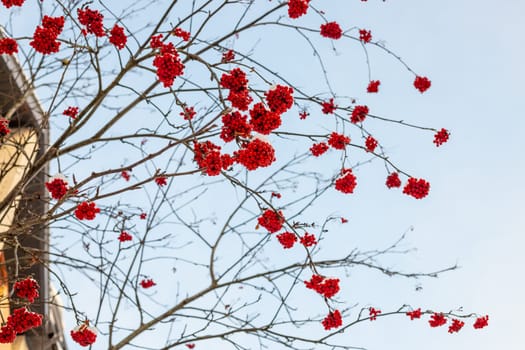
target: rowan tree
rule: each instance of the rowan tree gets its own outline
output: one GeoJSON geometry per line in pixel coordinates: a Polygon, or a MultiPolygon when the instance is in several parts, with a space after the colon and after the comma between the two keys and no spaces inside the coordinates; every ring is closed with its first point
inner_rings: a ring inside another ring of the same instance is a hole
{"type": "Polygon", "coordinates": [[[77,322],[65,332],[77,344],[115,350],[126,347],[164,349],[218,346],[222,349],[283,348],[351,349],[351,339],[340,335],[354,325],[396,315],[405,315],[406,327],[420,317],[432,327],[445,326],[450,334],[461,330],[465,324],[477,329],[488,325],[488,316],[454,310],[423,310],[417,305],[404,305],[390,311],[351,300],[344,291],[352,286],[347,270],[364,267],[374,273],[403,278],[435,277],[455,266],[429,271],[407,271],[387,267],[381,259],[402,252],[403,235],[396,242],[385,242],[373,250],[341,249],[341,234],[350,223],[342,214],[322,214],[320,201],[331,197],[329,212],[335,213],[368,180],[361,173],[370,162],[383,163],[383,181],[375,185],[424,201],[430,191],[429,174],[412,174],[409,164],[398,164],[380,135],[402,128],[427,136],[429,144],[445,145],[451,133],[441,125],[429,126],[376,114],[364,96],[380,93],[384,84],[410,85],[423,98],[432,85],[427,73],[419,72],[373,36],[374,30],[332,20],[320,0],[264,1],[224,0],[91,2],[2,0],[3,31],[0,47],[1,57],[17,57],[26,82],[20,93],[3,96],[0,125],[1,148],[9,154],[2,162],[3,191],[0,204],[10,294],[2,299],[13,311],[3,317],[0,342],[12,343],[17,335],[51,321],[49,314],[30,311],[39,305],[56,304],[55,294],[61,295],[63,314],[77,322]],[[345,73],[333,70],[328,61],[345,45],[365,53],[360,70],[367,72],[368,79],[356,83],[360,89],[338,92],[333,81],[345,73]],[[385,81],[374,75],[368,52],[389,56],[407,76],[406,81],[385,81]],[[38,94],[42,119],[28,126],[20,116],[30,94],[38,94]],[[30,269],[42,265],[56,285],[56,294],[43,293],[30,269]],[[43,227],[51,231],[51,241],[38,249],[23,243],[43,227]],[[28,188],[38,178],[45,194],[29,196],[28,188]],[[50,128],[51,136],[45,143],[34,141],[50,128]],[[19,175],[7,185],[7,180],[14,172],[19,175]],[[41,211],[20,204],[40,205],[41,211]],[[24,215],[12,215],[15,208],[24,215]]]}

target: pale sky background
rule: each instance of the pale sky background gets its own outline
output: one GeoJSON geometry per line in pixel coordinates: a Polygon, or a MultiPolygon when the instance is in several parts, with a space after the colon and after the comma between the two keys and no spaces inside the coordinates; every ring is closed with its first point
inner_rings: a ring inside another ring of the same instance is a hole
{"type": "MultiPolygon", "coordinates": [[[[353,327],[342,336],[349,344],[376,350],[407,350],[522,349],[520,333],[525,325],[524,278],[522,199],[525,195],[522,179],[525,163],[523,158],[525,123],[522,116],[525,100],[522,83],[525,79],[524,24],[525,3],[518,1],[367,1],[348,1],[343,8],[341,2],[315,1],[326,13],[328,20],[371,30],[375,40],[381,40],[404,59],[419,74],[428,76],[432,81],[432,88],[422,95],[412,87],[413,76],[392,58],[373,48],[369,49],[373,78],[382,80],[380,94],[368,96],[362,92],[368,80],[363,53],[358,43],[335,43],[337,54],[330,53],[330,42],[324,39],[325,60],[330,66],[335,90],[343,94],[358,95],[375,114],[433,127],[445,127],[452,132],[450,142],[437,149],[431,142],[432,134],[390,126],[385,134],[381,135],[382,126],[378,124],[378,135],[387,141],[387,150],[406,171],[431,181],[431,195],[420,202],[377,185],[384,182],[383,164],[376,162],[356,172],[360,180],[355,196],[344,196],[334,191],[326,203],[338,202],[338,212],[331,206],[326,208],[328,214],[336,213],[350,218],[349,224],[340,228],[341,245],[375,248],[384,246],[412,226],[405,247],[416,247],[418,252],[392,260],[392,266],[414,270],[435,270],[457,263],[461,268],[438,279],[417,281],[386,278],[368,271],[356,269],[352,274],[351,285],[342,285],[349,303],[358,302],[363,306],[372,305],[388,311],[405,304],[446,311],[462,307],[464,311],[490,315],[490,327],[474,331],[471,319],[459,334],[449,335],[445,328],[431,329],[426,318],[411,323],[405,316],[382,318],[376,322],[353,327]]],[[[263,40],[256,49],[259,54],[267,48],[269,62],[290,77],[304,78],[310,67],[300,65],[296,56],[273,54],[287,51],[289,43],[284,35],[281,42],[263,40]]],[[[152,271],[152,276],[160,281],[162,274],[152,271]]],[[[324,209],[321,201],[317,208],[320,214],[324,209]]],[[[243,43],[242,38],[236,44],[238,50],[243,43]]],[[[247,47],[252,47],[253,41],[246,40],[247,47]]],[[[316,86],[313,78],[307,85],[316,86]]]]}
{"type": "MultiPolygon", "coordinates": [[[[524,219],[522,211],[525,188],[522,182],[525,164],[522,153],[525,149],[524,92],[525,68],[525,2],[516,0],[488,1],[459,0],[425,1],[347,1],[343,7],[340,1],[314,1],[314,5],[323,9],[329,20],[371,30],[375,41],[379,40],[399,55],[419,74],[428,76],[432,81],[432,88],[422,95],[412,87],[413,76],[394,60],[375,48],[369,48],[373,79],[382,80],[379,95],[364,96],[367,76],[363,53],[358,43],[334,43],[338,54],[330,53],[329,43],[325,41],[326,59],[336,76],[333,82],[336,90],[349,95],[360,94],[362,101],[370,106],[372,113],[427,126],[448,128],[452,133],[450,141],[436,150],[430,134],[391,126],[384,136],[388,153],[407,171],[431,182],[431,192],[428,198],[418,201],[373,183],[384,182],[383,164],[376,162],[357,171],[360,182],[356,195],[351,197],[335,193],[325,201],[341,203],[336,214],[347,217],[351,221],[340,229],[341,245],[371,247],[383,246],[411,227],[415,228],[407,236],[406,247],[415,247],[418,251],[392,261],[392,266],[414,270],[434,270],[457,263],[461,268],[437,279],[417,281],[385,278],[365,270],[352,271],[352,286],[341,286],[357,302],[387,310],[395,309],[405,303],[445,311],[463,307],[464,311],[490,315],[489,328],[474,330],[470,320],[459,334],[448,335],[445,327],[432,330],[425,319],[411,322],[404,316],[386,318],[352,327],[344,336],[350,344],[373,350],[407,350],[522,349],[525,307],[523,300],[525,293],[523,245],[524,219]]],[[[290,57],[289,62],[275,55],[268,59],[289,76],[303,76],[309,70],[290,57]]],[[[286,51],[287,41],[267,43],[275,52],[286,51]]],[[[257,49],[265,49],[264,42],[257,49]]],[[[331,207],[326,213],[335,213],[331,207]]]]}
{"type": "MultiPolygon", "coordinates": [[[[369,297],[390,295],[391,300],[407,300],[427,306],[434,305],[448,309],[463,306],[464,310],[490,314],[490,327],[477,331],[467,326],[459,334],[449,335],[442,329],[430,329],[426,323],[408,325],[393,318],[351,331],[370,349],[478,349],[523,349],[522,337],[525,287],[523,272],[525,259],[522,252],[524,241],[523,199],[525,192],[522,182],[525,162],[522,153],[525,149],[523,112],[525,105],[523,83],[525,76],[524,2],[520,1],[369,1],[369,6],[350,5],[348,11],[338,8],[339,20],[355,18],[359,26],[371,28],[375,38],[382,38],[418,72],[431,78],[433,87],[422,96],[405,94],[396,101],[396,88],[385,85],[381,92],[381,102],[374,105],[387,115],[428,120],[448,128],[452,133],[450,142],[436,152],[422,148],[406,160],[407,167],[427,174],[432,186],[431,196],[421,202],[400,201],[382,196],[369,199],[368,216],[365,211],[353,216],[363,229],[377,236],[386,231],[401,231],[405,224],[416,228],[409,236],[410,243],[419,249],[412,261],[415,267],[458,263],[462,268],[436,280],[424,281],[422,292],[412,292],[384,286],[369,297]],[[375,220],[374,215],[381,216],[385,220],[375,220]]],[[[407,155],[410,151],[399,144],[399,154],[407,155]]],[[[381,66],[376,64],[377,77],[384,78],[379,73],[381,66]]]]}

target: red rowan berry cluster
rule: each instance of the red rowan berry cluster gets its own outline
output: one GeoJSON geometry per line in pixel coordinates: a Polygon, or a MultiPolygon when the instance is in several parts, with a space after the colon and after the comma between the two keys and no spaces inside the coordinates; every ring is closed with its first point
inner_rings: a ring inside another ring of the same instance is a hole
{"type": "Polygon", "coordinates": [[[388,176],[386,180],[386,186],[389,188],[397,188],[401,186],[401,181],[397,172],[394,172],[389,175],[388,176]]]}
{"type": "Polygon", "coordinates": [[[186,120],[191,120],[195,117],[196,113],[196,112],[194,109],[194,107],[184,107],[182,112],[179,115],[183,116],[183,119],[186,120]]]}
{"type": "Polygon", "coordinates": [[[159,81],[162,82],[164,87],[171,87],[173,84],[176,77],[183,75],[185,68],[176,49],[172,43],[165,44],[161,41],[162,35],[151,37],[150,46],[154,49],[161,48],[153,60],[153,64],[157,69],[156,73],[159,81]]]}
{"type": "Polygon", "coordinates": [[[92,344],[96,341],[97,335],[95,328],[89,326],[87,321],[82,324],[71,330],[70,334],[73,340],[81,346],[86,347],[92,344]]]}
{"type": "Polygon", "coordinates": [[[332,132],[328,140],[328,144],[335,149],[342,150],[344,150],[346,145],[350,143],[351,142],[350,138],[344,135],[334,132],[332,132]]]}
{"type": "Polygon", "coordinates": [[[96,214],[100,213],[100,209],[95,206],[97,205],[93,202],[89,202],[85,201],[78,205],[74,213],[75,213],[76,218],[80,220],[91,220],[95,219],[96,215],[96,214]]]}
{"type": "Polygon", "coordinates": [[[370,30],[360,29],[359,32],[359,38],[363,43],[367,43],[371,42],[372,38],[372,35],[370,30]]]}
{"type": "Polygon", "coordinates": [[[335,185],[335,189],[341,192],[346,194],[353,193],[354,190],[357,184],[355,175],[353,175],[352,170],[353,169],[343,169],[341,172],[341,177],[336,180],[335,185]]]}
{"type": "Polygon", "coordinates": [[[41,326],[43,317],[37,313],[28,311],[26,307],[21,307],[23,308],[15,309],[13,312],[8,318],[7,325],[11,325],[13,329],[16,334],[24,333],[30,329],[35,328],[41,326]]]}
{"type": "Polygon", "coordinates": [[[276,236],[279,242],[283,247],[285,249],[287,249],[292,248],[297,241],[297,237],[294,233],[290,232],[286,232],[279,234],[276,236]]]}
{"type": "Polygon", "coordinates": [[[330,38],[332,39],[336,39],[336,40],[341,38],[343,33],[341,28],[337,22],[327,22],[329,23],[322,24],[320,27],[320,34],[324,37],[330,38]]]}
{"type": "Polygon", "coordinates": [[[132,236],[128,233],[126,231],[122,231],[117,239],[121,242],[131,241],[132,240],[132,236]]]}
{"type": "Polygon", "coordinates": [[[339,284],[340,280],[336,278],[326,278],[322,276],[314,274],[309,281],[304,281],[306,288],[311,289],[322,295],[327,298],[331,298],[337,294],[340,289],[339,284]]]}
{"type": "Polygon", "coordinates": [[[97,10],[91,10],[88,6],[83,9],[77,9],[77,13],[79,22],[84,26],[84,33],[88,33],[93,34],[98,37],[102,37],[106,35],[103,26],[103,15],[97,10]]]}
{"type": "Polygon", "coordinates": [[[321,103],[322,107],[322,113],[327,114],[333,114],[336,109],[337,109],[337,105],[334,104],[334,99],[332,98],[328,101],[326,101],[321,103]]]}
{"type": "MultiPolygon", "coordinates": [[[[447,316],[441,313],[434,312],[430,317],[428,321],[429,325],[434,328],[439,327],[444,325],[448,323],[447,316]]],[[[458,319],[453,318],[448,328],[448,333],[456,333],[460,331],[466,323],[458,319]]],[[[476,329],[482,328],[488,325],[488,316],[487,316],[477,318],[472,327],[476,329]]],[[[421,318],[422,314],[421,308],[419,308],[405,313],[412,320],[421,318]]]]}
{"type": "Polygon", "coordinates": [[[235,54],[233,50],[226,50],[222,55],[221,63],[227,63],[233,61],[235,58],[235,54]]]}
{"type": "Polygon", "coordinates": [[[10,133],[9,122],[8,120],[2,117],[0,117],[0,137],[2,137],[7,135],[10,133]]]}
{"type": "Polygon", "coordinates": [[[366,138],[365,144],[367,151],[371,152],[375,152],[374,151],[378,145],[378,144],[377,140],[370,135],[366,138]]]}
{"type": "Polygon", "coordinates": [[[3,54],[13,54],[18,52],[18,46],[17,41],[11,38],[3,38],[5,39],[0,39],[0,55],[3,54]]]}
{"type": "Polygon", "coordinates": [[[374,80],[370,81],[367,87],[367,92],[370,93],[377,93],[379,89],[379,87],[381,83],[379,80],[374,80]]]}
{"type": "Polygon", "coordinates": [[[269,110],[264,106],[264,104],[259,102],[255,104],[249,112],[251,118],[250,123],[253,128],[253,130],[262,134],[268,134],[272,131],[278,128],[281,124],[281,119],[280,115],[269,110]]]}
{"type": "Polygon", "coordinates": [[[241,110],[246,111],[253,100],[249,94],[248,85],[248,80],[246,76],[246,73],[239,68],[234,68],[228,73],[224,73],[221,77],[220,81],[220,85],[225,88],[230,90],[227,99],[231,102],[232,106],[241,110]]]}
{"type": "Polygon", "coordinates": [[[62,113],[63,115],[71,117],[72,119],[76,119],[78,115],[79,111],[79,107],[69,106],[69,107],[65,109],[62,113]]]}
{"type": "Polygon", "coordinates": [[[473,326],[476,329],[480,329],[485,327],[488,326],[488,322],[489,316],[487,315],[482,317],[477,318],[473,326]]]}
{"type": "Polygon", "coordinates": [[[466,323],[462,321],[457,319],[452,319],[452,323],[449,327],[448,329],[448,333],[456,333],[460,331],[463,327],[465,324],[466,323]]]}
{"type": "Polygon", "coordinates": [[[249,142],[244,144],[240,150],[234,152],[234,159],[239,163],[246,167],[249,170],[254,170],[260,167],[266,167],[272,164],[275,160],[275,149],[268,143],[257,138],[249,142]]]}
{"type": "Polygon", "coordinates": [[[227,170],[234,162],[231,156],[227,154],[221,155],[220,150],[222,148],[209,141],[200,143],[196,142],[194,145],[194,159],[197,163],[199,167],[205,171],[207,175],[211,176],[215,176],[220,174],[221,170],[227,170]]]}
{"type": "Polygon", "coordinates": [[[142,279],[140,282],[141,287],[145,289],[151,288],[152,287],[156,285],[157,284],[153,281],[154,280],[150,278],[148,279],[142,279]]]}
{"type": "Polygon", "coordinates": [[[410,317],[411,320],[417,319],[421,318],[422,313],[420,308],[417,309],[412,311],[406,312],[406,315],[410,317]]]}
{"type": "Polygon", "coordinates": [[[68,184],[66,180],[60,177],[55,177],[50,181],[45,183],[45,185],[47,189],[50,193],[52,198],[55,199],[60,199],[64,197],[68,190],[68,184]]]}
{"type": "Polygon", "coordinates": [[[35,281],[32,277],[28,277],[25,279],[14,283],[13,288],[17,296],[20,298],[28,299],[29,303],[33,303],[35,299],[39,297],[39,285],[36,280],[35,281]]]}
{"type": "Polygon", "coordinates": [[[37,313],[28,311],[26,307],[20,307],[22,308],[15,309],[12,314],[7,317],[7,322],[0,330],[0,343],[10,343],[14,342],[17,334],[23,333],[33,328],[41,326],[43,317],[37,313]]]}
{"type": "Polygon", "coordinates": [[[368,106],[364,105],[357,105],[359,106],[355,106],[351,114],[351,122],[355,124],[359,122],[363,122],[369,112],[369,110],[368,106]]]}
{"type": "Polygon", "coordinates": [[[0,328],[0,343],[6,344],[7,343],[12,343],[14,342],[16,338],[16,334],[11,326],[7,325],[5,325],[0,328]]]}
{"type": "Polygon", "coordinates": [[[276,113],[281,114],[285,112],[291,108],[294,102],[293,95],[294,90],[290,87],[281,85],[277,85],[265,93],[266,101],[271,111],[276,113]]]}
{"type": "MultiPolygon", "coordinates": [[[[7,321],[0,329],[0,343],[12,343],[16,340],[16,335],[26,332],[31,329],[41,326],[43,317],[37,313],[28,311],[27,307],[23,307],[16,309],[8,316],[7,321]]],[[[14,291],[19,298],[27,299],[29,303],[33,303],[35,299],[39,297],[39,284],[31,277],[27,277],[26,279],[15,282],[13,286],[14,291]]]]}
{"type": "Polygon", "coordinates": [[[154,180],[156,184],[160,187],[166,186],[167,184],[167,178],[164,176],[156,176],[154,180]]]}
{"type": "Polygon", "coordinates": [[[311,146],[310,150],[313,156],[319,157],[321,155],[325,153],[328,149],[329,148],[327,144],[323,142],[319,143],[318,143],[311,146]]]}
{"type": "Polygon", "coordinates": [[[339,310],[336,310],[332,312],[329,312],[322,322],[322,324],[325,330],[329,330],[333,328],[338,328],[343,325],[342,324],[342,318],[339,310]]]}
{"type": "Polygon", "coordinates": [[[370,321],[372,321],[376,320],[378,315],[381,314],[381,310],[377,309],[373,307],[370,307],[369,310],[369,317],[370,321]]]}
{"type": "Polygon", "coordinates": [[[163,35],[161,34],[157,34],[159,35],[153,35],[150,40],[150,47],[153,49],[162,48],[162,47],[164,44],[162,40],[163,39],[163,35]]]}
{"type": "Polygon", "coordinates": [[[123,171],[121,172],[121,176],[125,181],[129,181],[131,177],[129,173],[129,171],[123,171]]]}
{"type": "Polygon", "coordinates": [[[54,17],[44,16],[42,22],[42,26],[37,26],[33,36],[33,40],[29,44],[38,52],[45,54],[49,54],[58,52],[60,47],[61,43],[57,41],[58,36],[60,35],[63,29],[65,21],[63,16],[58,17],[54,17]]]}
{"type": "Polygon", "coordinates": [[[447,322],[447,320],[445,316],[441,313],[433,313],[435,314],[431,315],[431,319],[428,321],[430,326],[433,327],[439,327],[445,325],[447,322]]]}
{"type": "Polygon", "coordinates": [[[317,241],[315,236],[314,235],[307,232],[301,237],[300,238],[300,243],[305,247],[309,247],[314,245],[317,244],[317,241]]]}
{"type": "Polygon", "coordinates": [[[433,142],[436,146],[437,147],[441,146],[442,144],[447,142],[449,138],[449,131],[443,128],[437,132],[436,133],[434,136],[434,138],[433,142]]]}
{"type": "Polygon", "coordinates": [[[242,114],[237,111],[227,114],[223,115],[222,120],[223,125],[221,131],[220,137],[223,141],[228,142],[233,141],[237,136],[247,138],[250,136],[252,129],[251,125],[247,121],[247,116],[242,114]]]}
{"type": "Polygon", "coordinates": [[[175,28],[174,32],[173,30],[173,35],[182,39],[185,41],[189,41],[190,39],[190,32],[184,30],[180,28],[175,28]]]}
{"type": "Polygon", "coordinates": [[[120,50],[124,48],[127,42],[127,37],[124,31],[124,28],[116,24],[113,27],[110,32],[109,42],[112,44],[120,50]]]}
{"type": "Polygon", "coordinates": [[[3,5],[7,8],[9,8],[13,6],[22,6],[25,1],[26,0],[2,0],[3,5]]]}
{"type": "Polygon", "coordinates": [[[290,18],[295,19],[301,17],[301,16],[306,14],[308,9],[309,3],[310,0],[289,0],[288,3],[288,14],[290,18]]]}
{"type": "Polygon", "coordinates": [[[266,209],[263,213],[258,219],[258,224],[268,230],[269,233],[275,233],[281,229],[285,221],[283,215],[281,211],[277,212],[271,209],[266,209]]]}
{"type": "Polygon", "coordinates": [[[430,188],[430,184],[425,180],[423,179],[409,178],[407,183],[403,189],[403,193],[411,196],[417,199],[421,199],[427,196],[429,192],[430,188]]]}
{"type": "Polygon", "coordinates": [[[414,87],[422,93],[429,89],[431,86],[431,82],[427,77],[417,76],[416,77],[413,84],[414,84],[414,87]]]}

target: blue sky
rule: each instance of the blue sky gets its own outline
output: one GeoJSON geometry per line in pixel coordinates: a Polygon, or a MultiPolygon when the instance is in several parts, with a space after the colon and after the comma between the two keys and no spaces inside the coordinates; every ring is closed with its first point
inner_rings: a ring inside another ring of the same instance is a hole
{"type": "MultiPolygon", "coordinates": [[[[403,97],[403,102],[381,100],[381,108],[393,116],[411,115],[451,129],[451,140],[436,155],[421,147],[421,154],[413,154],[409,168],[415,166],[429,176],[433,193],[422,203],[381,203],[384,199],[374,199],[377,205],[374,213],[386,213],[385,221],[379,222],[360,216],[363,229],[367,227],[373,232],[400,229],[405,224],[413,225],[415,230],[410,236],[411,243],[418,249],[412,266],[426,266],[436,263],[458,263],[462,269],[431,281],[425,281],[421,292],[391,293],[450,309],[463,305],[465,311],[475,311],[490,314],[490,327],[481,332],[466,328],[462,333],[451,336],[424,326],[400,327],[395,319],[358,330],[365,333],[363,343],[374,349],[492,349],[496,348],[521,349],[519,334],[525,323],[522,318],[525,307],[522,298],[525,292],[522,269],[524,262],[522,251],[524,224],[522,205],[525,190],[522,182],[525,121],[522,116],[525,99],[522,83],[525,77],[524,60],[524,24],[520,15],[525,9],[525,3],[518,1],[439,1],[389,1],[375,4],[373,12],[365,11],[364,6],[354,6],[353,11],[338,11],[351,18],[358,18],[362,25],[371,28],[376,38],[382,38],[416,70],[431,77],[433,86],[424,96],[403,97]]],[[[398,97],[395,88],[387,90],[383,91],[394,100],[398,97]]],[[[400,145],[399,153],[410,153],[400,145]]]]}
{"type": "MultiPolygon", "coordinates": [[[[525,79],[525,45],[523,16],[525,5],[522,1],[373,1],[317,1],[312,3],[325,11],[328,20],[337,20],[347,29],[351,26],[370,29],[374,37],[403,58],[419,74],[428,76],[432,81],[432,88],[422,95],[412,87],[413,76],[391,57],[374,47],[368,48],[373,78],[382,81],[379,95],[363,96],[368,77],[362,49],[357,42],[336,42],[334,53],[328,40],[318,40],[325,52],[324,58],[329,65],[331,82],[341,95],[356,96],[371,107],[372,113],[427,126],[448,128],[451,132],[451,141],[437,149],[432,143],[432,134],[369,122],[388,151],[402,168],[415,176],[427,178],[432,185],[429,197],[419,201],[377,185],[384,182],[384,165],[375,162],[357,170],[359,180],[358,191],[351,197],[335,193],[324,199],[317,211],[349,217],[350,223],[335,230],[341,241],[341,247],[378,247],[390,242],[408,229],[405,247],[415,247],[418,251],[389,261],[392,267],[410,270],[432,270],[456,264],[462,267],[437,279],[416,281],[386,278],[365,270],[352,270],[349,285],[342,286],[350,301],[389,310],[407,304],[446,311],[463,307],[464,311],[490,315],[490,326],[480,331],[472,329],[469,323],[459,334],[449,335],[445,329],[430,329],[425,320],[409,322],[403,317],[381,318],[376,322],[353,327],[344,336],[352,345],[375,349],[439,349],[464,350],[520,349],[519,333],[525,325],[521,315],[525,314],[523,269],[524,219],[522,206],[525,190],[522,181],[525,165],[522,153],[525,148],[523,111],[525,106],[525,94],[522,83],[525,79]],[[337,203],[336,209],[327,205],[337,203]]],[[[269,53],[267,61],[291,77],[304,80],[304,86],[323,86],[305,63],[311,51],[289,52],[289,40],[296,37],[283,34],[280,41],[262,41],[255,46],[255,53],[269,53]],[[274,53],[288,52],[280,56],[274,53]]],[[[254,41],[240,39],[236,45],[252,47],[254,41]]],[[[264,35],[254,31],[253,38],[264,35]]]]}

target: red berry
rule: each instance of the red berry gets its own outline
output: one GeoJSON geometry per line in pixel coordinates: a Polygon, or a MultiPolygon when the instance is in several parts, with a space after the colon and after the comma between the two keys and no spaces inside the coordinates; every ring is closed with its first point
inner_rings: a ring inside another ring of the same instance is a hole
{"type": "Polygon", "coordinates": [[[333,328],[338,328],[343,325],[342,324],[342,318],[339,310],[335,310],[334,312],[329,312],[329,313],[322,322],[322,324],[325,330],[329,330],[333,328]]]}
{"type": "Polygon", "coordinates": [[[429,89],[431,86],[431,82],[427,77],[417,76],[416,77],[413,84],[414,84],[414,87],[422,93],[429,89]]]}
{"type": "Polygon", "coordinates": [[[320,34],[324,37],[330,38],[333,39],[340,39],[342,36],[342,30],[338,23],[336,22],[329,22],[321,25],[320,30],[320,34]]]}

